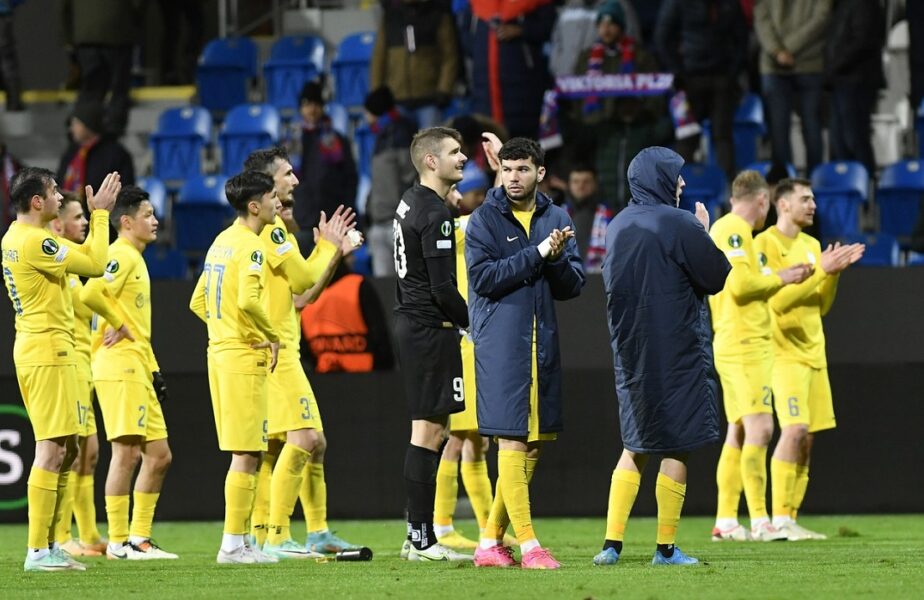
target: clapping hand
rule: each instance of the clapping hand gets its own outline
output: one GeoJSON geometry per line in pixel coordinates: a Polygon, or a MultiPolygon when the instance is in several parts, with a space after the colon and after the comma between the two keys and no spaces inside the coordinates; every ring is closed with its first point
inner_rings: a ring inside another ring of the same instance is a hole
{"type": "Polygon", "coordinates": [[[554,229],[549,236],[551,247],[551,251],[549,257],[550,260],[555,260],[560,256],[564,249],[567,240],[574,237],[574,233],[570,226],[566,226],[563,230],[554,229]]]}
{"type": "Polygon", "coordinates": [[[92,211],[97,209],[102,210],[111,211],[115,204],[117,196],[121,189],[121,184],[119,172],[110,172],[104,179],[99,189],[95,194],[92,186],[88,184],[85,188],[88,208],[92,211]]]}
{"type": "Polygon", "coordinates": [[[695,202],[695,216],[698,221],[702,224],[706,231],[710,230],[709,229],[710,223],[710,217],[708,211],[703,203],[699,202],[695,202]]]}
{"type": "Polygon", "coordinates": [[[482,132],[482,147],[490,169],[496,172],[500,170],[501,166],[498,154],[503,144],[500,140],[497,135],[491,132],[482,132]]]}
{"type": "Polygon", "coordinates": [[[834,244],[829,244],[827,248],[822,252],[821,261],[822,269],[828,274],[835,274],[839,273],[862,258],[865,251],[865,244],[858,243],[843,245],[838,241],[834,244]]]}

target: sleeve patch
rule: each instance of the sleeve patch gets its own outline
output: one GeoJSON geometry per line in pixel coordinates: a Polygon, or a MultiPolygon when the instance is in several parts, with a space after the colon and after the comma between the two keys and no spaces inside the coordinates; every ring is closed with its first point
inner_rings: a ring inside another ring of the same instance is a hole
{"type": "Polygon", "coordinates": [[[41,246],[43,253],[50,256],[54,256],[59,250],[59,245],[53,238],[47,238],[42,241],[41,246]]]}
{"type": "Polygon", "coordinates": [[[453,230],[453,226],[451,222],[447,220],[442,222],[440,226],[440,233],[445,237],[449,237],[453,230]]]}
{"type": "Polygon", "coordinates": [[[745,257],[746,255],[745,251],[741,249],[737,249],[731,250],[725,253],[727,257],[732,258],[741,257],[745,257]]]}
{"type": "Polygon", "coordinates": [[[259,266],[263,264],[264,259],[262,251],[256,250],[250,256],[252,262],[259,266]]]}
{"type": "Polygon", "coordinates": [[[728,243],[730,247],[735,248],[740,248],[743,244],[743,240],[741,236],[737,234],[732,234],[728,239],[728,243]]]}
{"type": "Polygon", "coordinates": [[[294,247],[291,242],[285,242],[285,243],[277,247],[276,251],[277,255],[283,255],[294,247]]]}
{"type": "Polygon", "coordinates": [[[285,232],[279,227],[275,227],[272,231],[270,235],[271,240],[278,245],[284,244],[287,238],[285,232]]]}
{"type": "Polygon", "coordinates": [[[110,260],[105,269],[106,273],[114,274],[118,272],[120,267],[119,262],[114,259],[110,260]]]}
{"type": "Polygon", "coordinates": [[[65,245],[60,247],[54,259],[56,263],[62,263],[65,259],[69,251],[69,247],[65,245]]]}
{"type": "Polygon", "coordinates": [[[439,249],[451,249],[452,245],[452,244],[451,240],[437,240],[436,243],[436,248],[439,249]]]}

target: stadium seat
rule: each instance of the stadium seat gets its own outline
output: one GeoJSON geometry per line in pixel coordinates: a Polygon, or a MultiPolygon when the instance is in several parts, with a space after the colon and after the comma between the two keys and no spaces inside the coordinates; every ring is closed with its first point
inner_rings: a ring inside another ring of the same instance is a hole
{"type": "Polygon", "coordinates": [[[876,194],[876,202],[879,206],[880,218],[880,231],[898,237],[910,236],[917,220],[924,194],[924,160],[898,161],[882,171],[876,194]]]}
{"type": "Polygon", "coordinates": [[[277,108],[284,117],[289,118],[298,111],[298,98],[304,84],[317,78],[324,71],[325,55],[325,47],[322,38],[309,35],[283,36],[272,45],[269,59],[263,66],[267,102],[277,108]]]}
{"type": "Polygon", "coordinates": [[[331,65],[331,71],[334,79],[335,101],[349,108],[362,106],[368,91],[368,74],[375,37],[374,32],[360,32],[344,37],[338,46],[336,56],[331,65]]]}
{"type": "MultiPolygon", "coordinates": [[[[747,165],[743,170],[754,170],[758,172],[763,176],[766,177],[772,167],[772,161],[761,161],[747,165]]],[[[786,165],[787,175],[791,178],[797,177],[797,172],[795,168],[791,163],[786,165]]]]}
{"type": "Polygon", "coordinates": [[[150,145],[153,157],[153,175],[163,181],[173,191],[177,191],[186,178],[200,174],[202,170],[201,152],[211,142],[212,120],[210,114],[204,107],[189,107],[166,109],[159,117],[157,127],[150,137],[150,145]]]}
{"type": "Polygon", "coordinates": [[[234,216],[235,212],[228,203],[225,194],[225,184],[228,178],[221,176],[201,176],[188,179],[181,190],[174,208],[176,243],[178,249],[187,252],[201,252],[206,251],[216,236],[234,216]]]}
{"type": "Polygon", "coordinates": [[[907,266],[924,266],[924,253],[920,253],[911,251],[908,255],[907,266]]]}
{"type": "Polygon", "coordinates": [[[181,251],[156,244],[147,245],[143,255],[151,280],[177,280],[186,279],[189,269],[189,265],[186,257],[181,251]]]}
{"type": "Polygon", "coordinates": [[[205,47],[199,58],[196,76],[196,80],[200,104],[214,113],[223,113],[235,106],[247,102],[249,80],[257,76],[257,47],[253,41],[245,37],[232,37],[212,40],[205,47]]]}
{"type": "Polygon", "coordinates": [[[898,242],[894,236],[880,233],[881,234],[854,235],[844,236],[841,241],[848,243],[862,243],[867,245],[863,256],[857,264],[861,266],[900,266],[900,251],[898,242]]]}
{"type": "Polygon", "coordinates": [[[375,145],[376,136],[368,125],[364,124],[354,130],[354,141],[358,158],[358,163],[357,167],[360,175],[364,175],[371,176],[371,163],[375,145]]]}
{"type": "Polygon", "coordinates": [[[861,204],[867,200],[869,178],[866,169],[861,163],[853,161],[837,161],[822,164],[815,168],[811,176],[812,189],[815,195],[822,239],[859,235],[859,211],[861,204]]]}
{"type": "Polygon", "coordinates": [[[141,177],[136,180],[136,185],[148,193],[150,201],[154,209],[155,215],[162,225],[160,229],[163,229],[163,223],[168,218],[170,213],[166,187],[164,183],[155,177],[141,177]]]}
{"type": "Polygon", "coordinates": [[[348,110],[342,104],[332,102],[325,105],[325,112],[330,118],[333,129],[342,135],[349,137],[350,122],[350,118],[348,110]]]}
{"type": "Polygon", "coordinates": [[[227,176],[231,176],[241,171],[245,159],[253,150],[268,147],[278,142],[280,134],[280,115],[274,107],[268,104],[247,104],[234,107],[228,113],[219,136],[219,141],[222,154],[222,173],[227,176]]]}
{"type": "Polygon", "coordinates": [[[681,170],[681,175],[686,183],[680,201],[680,208],[695,213],[695,202],[703,202],[712,217],[716,217],[718,207],[724,206],[726,202],[727,183],[725,173],[718,167],[714,165],[691,163],[686,163],[681,170]]]}
{"type": "MultiPolygon", "coordinates": [[[[759,95],[750,93],[744,95],[735,113],[733,125],[734,161],[736,170],[757,161],[757,150],[760,139],[766,132],[762,100],[759,95]]],[[[711,134],[711,126],[707,119],[703,124],[703,134],[707,137],[709,150],[707,163],[712,165],[716,164],[716,155],[711,134]]]]}

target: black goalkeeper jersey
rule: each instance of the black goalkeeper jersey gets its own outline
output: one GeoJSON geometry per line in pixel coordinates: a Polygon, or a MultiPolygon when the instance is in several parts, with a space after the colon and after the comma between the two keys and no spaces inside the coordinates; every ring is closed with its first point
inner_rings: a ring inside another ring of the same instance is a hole
{"type": "Polygon", "coordinates": [[[450,257],[453,263],[452,279],[455,286],[455,241],[453,219],[449,210],[436,192],[418,182],[404,193],[396,211],[393,224],[394,252],[397,282],[395,311],[403,314],[422,325],[430,327],[454,327],[452,320],[435,301],[431,292],[431,284],[425,259],[436,257],[450,257]]]}

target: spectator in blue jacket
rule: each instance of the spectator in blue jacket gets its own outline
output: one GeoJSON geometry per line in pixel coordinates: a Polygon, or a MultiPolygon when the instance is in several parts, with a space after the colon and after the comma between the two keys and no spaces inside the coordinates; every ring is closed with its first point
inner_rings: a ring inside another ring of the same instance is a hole
{"type": "Polygon", "coordinates": [[[677,208],[684,183],[680,175],[683,158],[669,149],[651,146],[637,155],[627,168],[632,202],[608,224],[603,272],[621,428],[624,449],[612,476],[604,548],[594,559],[594,564],[609,565],[618,562],[626,523],[639,488],[641,473],[650,454],[662,455],[656,490],[658,506],[657,548],[651,563],[681,565],[699,562],[673,546],[686,489],[687,453],[719,440],[717,398],[706,296],[721,291],[731,266],[707,234],[709,217],[701,202],[696,205],[696,216],[677,208]]]}
{"type": "Polygon", "coordinates": [[[543,441],[554,439],[562,427],[562,399],[558,328],[553,300],[567,300],[578,296],[586,280],[573,234],[573,225],[566,212],[536,190],[545,173],[544,152],[536,141],[513,137],[498,152],[503,186],[490,189],[484,204],[473,213],[467,229],[465,254],[469,280],[469,311],[476,357],[477,409],[480,434],[498,436],[498,480],[494,502],[475,559],[475,566],[513,566],[512,550],[501,545],[508,515],[521,546],[523,568],[558,568],[559,564],[539,544],[531,524],[528,486],[543,441]]]}

